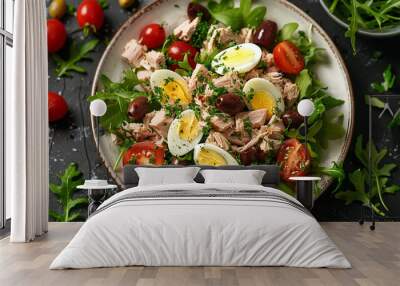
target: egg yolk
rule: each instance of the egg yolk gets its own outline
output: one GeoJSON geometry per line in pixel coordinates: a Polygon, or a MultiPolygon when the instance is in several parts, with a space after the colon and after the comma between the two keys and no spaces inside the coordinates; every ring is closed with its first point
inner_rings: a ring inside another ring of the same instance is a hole
{"type": "Polygon", "coordinates": [[[227,165],[227,163],[223,156],[222,156],[216,152],[208,149],[204,149],[204,147],[198,154],[197,162],[201,165],[218,166],[227,165]]]}
{"type": "Polygon", "coordinates": [[[163,86],[163,87],[165,95],[166,95],[171,103],[174,103],[179,102],[179,104],[183,105],[187,105],[191,102],[191,98],[187,91],[186,90],[179,82],[175,81],[170,81],[163,86]]]}
{"type": "Polygon", "coordinates": [[[178,126],[179,137],[183,140],[191,142],[192,141],[198,136],[199,132],[199,122],[194,113],[188,113],[190,114],[185,114],[179,121],[179,128],[178,126]]]}
{"type": "Polygon", "coordinates": [[[234,49],[230,50],[223,55],[222,58],[224,65],[228,67],[231,67],[248,63],[252,61],[255,55],[253,50],[244,48],[240,48],[238,49],[234,49]]]}
{"type": "Polygon", "coordinates": [[[267,111],[268,117],[272,117],[274,113],[276,105],[276,101],[275,98],[265,91],[256,91],[251,101],[251,106],[253,110],[263,109],[267,109],[267,111]]]}

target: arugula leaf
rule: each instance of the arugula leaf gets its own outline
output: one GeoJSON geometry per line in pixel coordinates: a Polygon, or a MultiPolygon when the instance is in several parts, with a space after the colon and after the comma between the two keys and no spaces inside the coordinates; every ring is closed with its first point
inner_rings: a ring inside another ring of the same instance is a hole
{"type": "Polygon", "coordinates": [[[79,170],[75,163],[71,163],[65,170],[63,174],[59,176],[60,181],[59,185],[54,184],[50,184],[50,190],[56,197],[63,210],[61,213],[52,210],[48,211],[50,216],[57,221],[62,222],[69,222],[74,221],[80,217],[79,211],[76,211],[76,208],[88,205],[88,200],[86,196],[74,197],[74,194],[77,190],[77,186],[82,185],[84,181],[83,175],[79,170]]]}
{"type": "Polygon", "coordinates": [[[383,82],[380,83],[376,82],[372,83],[371,86],[376,92],[378,92],[382,93],[387,92],[392,89],[394,85],[396,80],[396,76],[393,74],[391,65],[388,65],[384,72],[383,73],[383,82]]]}
{"type": "Polygon", "coordinates": [[[323,175],[329,176],[330,177],[337,181],[337,185],[333,191],[335,194],[341,187],[346,177],[345,171],[344,171],[343,167],[343,163],[341,163],[331,162],[334,164],[330,167],[321,167],[316,170],[315,170],[318,174],[323,175]]]}
{"type": "Polygon", "coordinates": [[[298,28],[300,24],[292,22],[294,23],[288,23],[283,26],[278,33],[278,37],[279,41],[281,41],[290,40],[293,36],[293,35],[298,28]]]}
{"type": "Polygon", "coordinates": [[[122,143],[118,146],[119,148],[119,153],[115,162],[114,161],[113,170],[115,171],[117,170],[123,157],[126,152],[135,142],[130,139],[127,139],[125,138],[122,143]]]}
{"type": "Polygon", "coordinates": [[[74,16],[74,14],[76,11],[76,9],[73,4],[69,3],[68,5],[67,3],[67,11],[68,15],[73,16],[74,16]]]}
{"type": "Polygon", "coordinates": [[[267,11],[266,7],[258,6],[260,7],[255,7],[250,13],[248,16],[244,16],[243,14],[245,25],[249,27],[254,28],[258,27],[264,19],[265,16],[267,11]]]}
{"type": "Polygon", "coordinates": [[[344,100],[338,99],[333,97],[329,95],[325,95],[319,99],[324,105],[327,111],[328,110],[329,110],[342,105],[344,104],[344,100]]]}
{"type": "Polygon", "coordinates": [[[400,112],[396,112],[396,113],[393,118],[389,124],[389,126],[390,128],[394,128],[400,126],[400,112]]]}
{"type": "Polygon", "coordinates": [[[104,91],[98,91],[95,95],[88,98],[89,102],[97,99],[101,99],[105,101],[107,105],[107,112],[100,120],[101,126],[111,133],[121,127],[124,122],[130,122],[127,113],[129,103],[138,96],[147,96],[147,93],[135,89],[136,86],[141,84],[142,82],[138,80],[136,73],[132,70],[125,71],[121,82],[112,82],[108,77],[103,74],[100,78],[100,81],[104,87],[104,91]]]}
{"type": "Polygon", "coordinates": [[[371,102],[370,102],[370,98],[367,96],[365,96],[365,102],[368,106],[370,103],[373,108],[374,107],[378,108],[383,109],[385,105],[385,101],[384,103],[381,99],[375,97],[371,97],[371,102]]]}
{"type": "Polygon", "coordinates": [[[360,169],[358,169],[352,173],[349,174],[349,179],[350,181],[353,185],[355,189],[354,191],[341,191],[334,196],[338,199],[344,200],[346,205],[348,205],[355,201],[359,201],[359,202],[363,203],[364,206],[368,206],[370,201],[367,193],[365,187],[366,178],[365,173],[360,169]]]}
{"type": "Polygon", "coordinates": [[[80,46],[73,42],[70,47],[69,52],[69,58],[65,60],[58,55],[54,53],[52,56],[57,65],[56,69],[56,73],[58,77],[69,76],[72,71],[80,73],[86,73],[86,69],[76,64],[83,60],[89,60],[88,54],[95,49],[99,42],[99,40],[95,39],[90,41],[89,41],[80,46]]]}
{"type": "Polygon", "coordinates": [[[282,191],[289,195],[294,196],[295,196],[295,192],[291,186],[286,183],[282,182],[278,184],[277,188],[282,191]]]}
{"type": "Polygon", "coordinates": [[[322,60],[325,56],[324,49],[320,48],[317,48],[315,44],[309,36],[305,32],[300,30],[298,32],[297,30],[299,26],[297,23],[288,23],[281,28],[278,33],[278,38],[280,41],[284,40],[288,40],[295,44],[299,49],[304,57],[305,61],[306,68],[308,68],[315,63],[322,60]]]}
{"type": "Polygon", "coordinates": [[[300,73],[296,78],[295,82],[300,91],[300,98],[305,98],[309,96],[311,87],[312,87],[313,81],[308,70],[309,69],[305,69],[300,72],[300,73]]]}
{"type": "Polygon", "coordinates": [[[209,52],[208,52],[205,50],[199,51],[201,52],[197,54],[196,58],[196,62],[204,65],[207,69],[211,70],[211,64],[213,60],[218,53],[219,52],[218,49],[214,49],[213,51],[209,52]]]}
{"type": "Polygon", "coordinates": [[[373,211],[379,215],[384,216],[384,212],[389,210],[384,201],[383,194],[393,194],[400,191],[400,186],[394,185],[389,185],[389,179],[397,165],[392,163],[386,164],[381,164],[387,155],[388,151],[387,149],[378,150],[373,142],[368,142],[364,149],[362,136],[360,135],[357,139],[355,149],[356,156],[362,165],[362,168],[355,171],[349,175],[349,178],[355,189],[356,190],[340,192],[336,194],[336,198],[344,200],[349,204],[355,201],[362,202],[364,206],[371,207],[373,211]],[[371,149],[371,173],[372,181],[369,180],[369,151],[371,149]],[[368,193],[366,186],[368,186],[368,193]]]}
{"type": "Polygon", "coordinates": [[[372,0],[368,1],[364,0],[325,0],[329,6],[330,12],[342,19],[348,22],[348,28],[345,34],[350,40],[354,55],[356,52],[356,34],[360,29],[377,31],[375,30],[383,30],[386,28],[392,28],[398,26],[400,22],[399,12],[400,13],[400,0],[372,0]]]}
{"type": "Polygon", "coordinates": [[[357,3],[355,0],[351,0],[350,10],[350,14],[351,14],[348,20],[349,20],[349,25],[348,29],[345,34],[346,37],[350,38],[351,44],[353,51],[354,56],[356,53],[356,34],[358,30],[359,26],[358,25],[359,21],[359,17],[357,9],[357,3]]]}
{"type": "Polygon", "coordinates": [[[266,13],[266,8],[261,6],[251,9],[252,0],[240,0],[240,7],[234,7],[234,1],[230,0],[221,0],[219,3],[213,0],[209,0],[207,6],[210,13],[214,19],[222,23],[227,26],[231,27],[233,31],[238,31],[242,28],[246,26],[251,27],[256,27],[260,25],[264,18],[266,13]]]}
{"type": "Polygon", "coordinates": [[[317,139],[322,148],[327,149],[329,140],[336,140],[342,138],[346,133],[346,131],[343,126],[344,117],[343,114],[338,115],[340,116],[333,117],[330,115],[325,114],[324,118],[323,119],[323,124],[324,124],[317,136],[317,139]]]}
{"type": "Polygon", "coordinates": [[[250,0],[240,0],[240,9],[243,16],[247,17],[249,14],[251,10],[252,1],[250,0]]]}
{"type": "Polygon", "coordinates": [[[192,68],[188,60],[188,54],[185,54],[183,60],[177,63],[180,68],[180,69],[177,70],[177,72],[181,71],[181,75],[184,75],[189,76],[192,72],[193,69],[192,68]]]}
{"type": "Polygon", "coordinates": [[[241,29],[244,25],[244,24],[241,12],[239,8],[233,8],[224,11],[218,12],[212,12],[211,14],[215,19],[216,20],[226,25],[231,27],[233,31],[237,31],[241,29]]]}
{"type": "Polygon", "coordinates": [[[108,0],[98,0],[98,2],[102,8],[104,10],[109,8],[109,5],[108,0]]]}

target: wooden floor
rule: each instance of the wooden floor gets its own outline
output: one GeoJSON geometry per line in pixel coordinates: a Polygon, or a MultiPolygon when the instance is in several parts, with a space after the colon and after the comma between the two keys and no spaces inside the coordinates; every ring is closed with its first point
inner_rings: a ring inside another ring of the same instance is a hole
{"type": "Polygon", "coordinates": [[[164,285],[169,286],[192,285],[260,286],[265,285],[286,285],[290,286],[313,285],[360,285],[364,286],[377,285],[387,286],[400,285],[400,223],[387,222],[378,224],[376,232],[371,232],[366,225],[360,226],[356,223],[341,223],[322,223],[323,227],[344,253],[353,265],[353,269],[347,270],[323,269],[307,269],[276,267],[161,267],[134,267],[102,269],[50,271],[47,267],[82,225],[78,223],[51,223],[48,234],[32,243],[26,244],[10,244],[7,237],[0,241],[0,286],[7,286],[25,285],[29,286],[42,285],[62,286],[113,285],[130,285],[143,286],[164,285]]]}

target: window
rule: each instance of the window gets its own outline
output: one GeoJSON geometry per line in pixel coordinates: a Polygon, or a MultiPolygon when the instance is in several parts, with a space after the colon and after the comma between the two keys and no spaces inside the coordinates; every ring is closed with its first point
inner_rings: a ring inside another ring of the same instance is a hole
{"type": "Polygon", "coordinates": [[[5,124],[4,109],[5,99],[11,92],[11,88],[10,84],[11,80],[12,57],[11,55],[13,43],[13,36],[12,38],[13,28],[14,0],[0,0],[0,228],[4,228],[7,219],[10,218],[10,194],[5,191],[4,184],[5,186],[4,178],[4,156],[5,152],[4,147],[4,132],[5,124]]]}

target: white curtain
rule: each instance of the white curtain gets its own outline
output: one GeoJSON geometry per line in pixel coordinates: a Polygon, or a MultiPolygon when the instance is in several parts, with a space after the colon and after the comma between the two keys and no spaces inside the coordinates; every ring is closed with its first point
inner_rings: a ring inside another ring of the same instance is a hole
{"type": "Polygon", "coordinates": [[[47,101],[48,87],[47,36],[46,11],[45,0],[19,0],[15,2],[14,35],[14,43],[13,54],[14,58],[13,85],[13,93],[6,98],[6,187],[11,189],[11,233],[10,242],[27,242],[32,240],[46,232],[48,227],[48,115],[47,101]]]}

